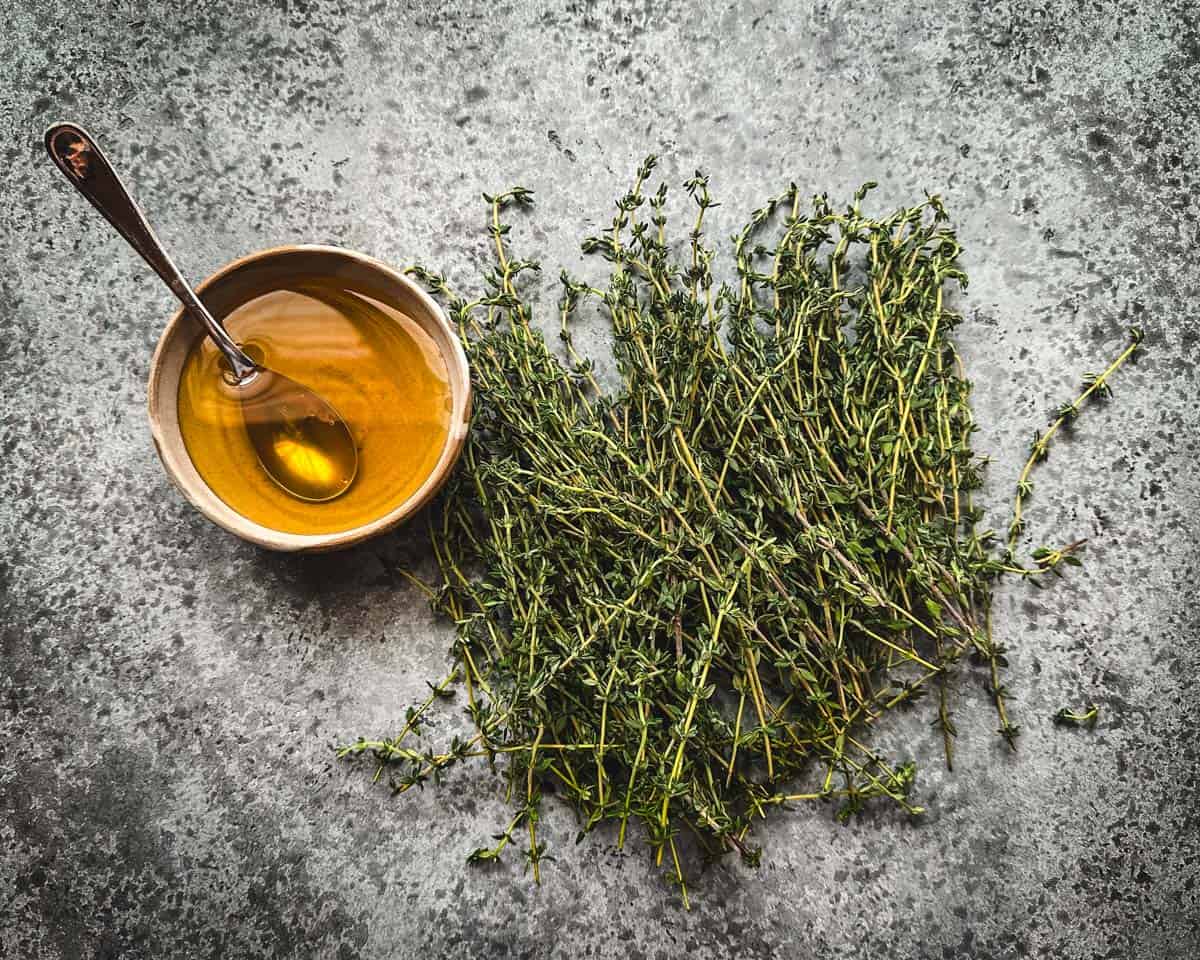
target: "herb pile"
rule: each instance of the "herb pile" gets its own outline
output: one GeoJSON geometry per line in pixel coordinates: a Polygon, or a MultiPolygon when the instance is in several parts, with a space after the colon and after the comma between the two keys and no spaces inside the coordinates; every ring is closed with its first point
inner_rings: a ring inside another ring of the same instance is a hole
{"type": "Polygon", "coordinates": [[[988,606],[998,576],[1037,577],[1077,562],[1074,545],[1016,556],[1034,464],[1046,457],[1049,439],[1089,402],[1108,395],[1108,377],[1137,351],[1141,334],[1034,439],[1007,534],[997,543],[973,501],[981,466],[971,447],[970,386],[950,336],[960,318],[947,304],[949,287],[966,285],[957,241],[937,197],[877,220],[861,212],[869,183],[840,211],[821,195],[806,204],[794,185],[763,207],[733,239],[737,284],[716,285],[703,228],[712,200],[702,175],[685,184],[697,211],[679,264],[668,242],[665,186],[650,194],[651,157],[618,207],[610,229],[583,245],[612,264],[606,287],[595,288],[563,276],[560,312],[565,364],[538,331],[518,280],[539,265],[511,255],[503,213],[533,201],[525,188],[488,198],[497,264],[481,297],[467,301],[427,269],[413,271],[445,298],[469,355],[477,408],[462,462],[429,520],[440,581],[426,590],[456,626],[452,669],[391,739],[358,741],[339,752],[373,759],[398,793],[441,777],[449,766],[483,757],[503,772],[515,815],[473,861],[496,859],[511,844],[523,847],[535,879],[546,850],[537,833],[543,793],[550,787],[576,810],[583,835],[603,821],[616,822],[621,844],[632,822],[688,900],[679,846],[684,831],[709,855],[735,850],[751,863],[760,857],[749,836],[754,818],[805,801],[830,801],[842,820],[882,797],[910,813],[914,766],[882,758],[869,744],[870,726],[889,711],[925,697],[951,764],[955,674],[980,670],[994,701],[999,733],[1011,747],[1020,733],[1006,709],[1005,649],[993,639],[988,606]],[[572,343],[572,318],[589,298],[611,319],[620,390],[605,394],[572,343]],[[461,687],[475,732],[434,751],[414,745],[428,707],[461,687]]]}

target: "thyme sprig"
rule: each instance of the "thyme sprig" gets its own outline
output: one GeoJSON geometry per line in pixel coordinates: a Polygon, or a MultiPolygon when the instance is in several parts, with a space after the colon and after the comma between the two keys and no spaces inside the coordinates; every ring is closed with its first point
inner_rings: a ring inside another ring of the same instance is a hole
{"type": "Polygon", "coordinates": [[[1056,712],[1053,718],[1054,723],[1059,726],[1081,727],[1094,730],[1099,717],[1099,706],[1094,703],[1090,703],[1081,709],[1063,708],[1056,712]]]}
{"type": "Polygon", "coordinates": [[[478,410],[460,465],[428,519],[439,581],[426,589],[456,627],[453,670],[408,717],[399,736],[342,747],[342,756],[371,756],[398,792],[439,779],[447,766],[481,756],[503,771],[514,816],[471,861],[494,861],[523,830],[534,879],[547,853],[536,832],[544,790],[552,786],[576,810],[582,837],[602,822],[615,823],[620,846],[633,822],[688,901],[680,842],[684,833],[708,856],[734,851],[751,864],[761,855],[749,838],[754,819],[809,800],[830,803],[843,821],[881,797],[913,816],[914,765],[878,755],[866,739],[872,723],[932,692],[947,764],[953,756],[953,680],[964,660],[980,663],[1006,743],[1014,747],[1019,730],[1009,718],[1005,649],[993,636],[989,602],[997,576],[1035,579],[1077,562],[1078,543],[1018,560],[1015,549],[1034,470],[1056,432],[1089,401],[1107,394],[1109,377],[1138,349],[1142,334],[1038,437],[1020,478],[1007,549],[998,548],[974,501],[982,465],[971,449],[970,385],[950,335],[960,321],[949,291],[966,286],[957,239],[937,196],[879,219],[861,212],[872,183],[839,210],[822,194],[805,203],[795,184],[768,202],[732,240],[737,283],[716,285],[703,224],[714,202],[700,173],[684,185],[696,209],[682,263],[671,254],[664,185],[649,193],[654,157],[646,159],[607,230],[582,244],[610,264],[601,288],[563,275],[559,327],[566,363],[545,343],[519,281],[539,264],[512,257],[504,214],[533,202],[524,187],[486,198],[496,263],[474,300],[457,295],[442,276],[421,267],[411,271],[445,299],[469,357],[478,410]],[[606,394],[572,339],[573,321],[585,300],[598,304],[611,323],[620,390],[606,394]],[[475,735],[437,753],[407,746],[425,711],[459,682],[475,735]]]}

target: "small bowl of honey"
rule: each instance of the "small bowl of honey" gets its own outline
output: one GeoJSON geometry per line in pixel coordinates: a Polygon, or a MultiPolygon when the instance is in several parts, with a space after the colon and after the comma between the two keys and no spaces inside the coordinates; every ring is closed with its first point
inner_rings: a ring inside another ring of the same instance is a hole
{"type": "Polygon", "coordinates": [[[280,487],[264,469],[246,431],[240,406],[222,386],[222,354],[185,310],[175,313],[162,335],[151,365],[148,399],[152,435],[166,471],[185,497],[211,521],[250,542],[279,551],[318,552],[350,546],[405,522],[437,493],[455,464],[468,432],[471,404],[469,371],[461,343],[441,308],[420,287],[399,272],[370,257],[337,247],[302,245],[275,248],[247,256],[224,267],[196,288],[207,307],[256,362],[305,386],[327,400],[349,425],[358,454],[357,474],[346,491],[328,502],[306,502],[280,487]]]}

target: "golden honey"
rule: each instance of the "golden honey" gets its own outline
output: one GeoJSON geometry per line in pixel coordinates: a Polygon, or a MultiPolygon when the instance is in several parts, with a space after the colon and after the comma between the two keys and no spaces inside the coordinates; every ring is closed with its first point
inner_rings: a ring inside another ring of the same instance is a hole
{"type": "Polygon", "coordinates": [[[330,403],[348,423],[359,453],[358,474],[347,491],[331,501],[316,503],[300,500],[280,488],[263,469],[247,434],[239,401],[221,384],[221,354],[207,337],[198,341],[187,357],[179,385],[178,406],[180,430],[191,460],[208,487],[230,507],[250,520],[278,531],[299,534],[337,533],[374,521],[402,504],[431,475],[447,440],[452,401],[445,363],[432,338],[413,320],[395,308],[350,289],[336,278],[315,278],[261,295],[237,307],[223,320],[227,329],[251,356],[269,368],[305,386],[330,403]]]}

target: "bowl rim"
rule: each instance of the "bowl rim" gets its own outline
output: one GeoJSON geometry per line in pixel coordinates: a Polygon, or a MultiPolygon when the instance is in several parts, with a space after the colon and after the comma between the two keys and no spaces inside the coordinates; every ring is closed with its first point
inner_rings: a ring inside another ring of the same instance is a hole
{"type": "MultiPolygon", "coordinates": [[[[445,335],[445,342],[450,345],[449,356],[440,342],[437,346],[447,365],[453,406],[460,412],[452,416],[446,440],[438,460],[428,477],[406,500],[378,518],[347,530],[328,533],[298,534],[275,530],[243,516],[219,498],[198,474],[174,423],[175,438],[166,436],[171,425],[163,422],[160,413],[164,398],[163,370],[165,354],[178,335],[187,313],[182,306],[174,312],[161,333],[150,363],[147,402],[152,438],[167,475],[192,506],[213,523],[243,539],[267,549],[284,552],[321,552],[346,548],[397,527],[423,507],[441,488],[460,456],[469,428],[473,400],[469,365],[461,341],[441,306],[419,285],[401,271],[358,251],[331,244],[285,244],[253,252],[227,263],[194,287],[199,295],[238,270],[256,262],[300,253],[323,254],[351,261],[379,273],[410,291],[445,335]]],[[[173,402],[177,404],[177,383],[173,402]]]]}

